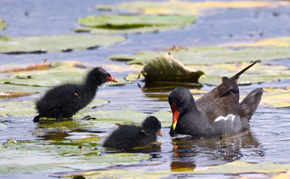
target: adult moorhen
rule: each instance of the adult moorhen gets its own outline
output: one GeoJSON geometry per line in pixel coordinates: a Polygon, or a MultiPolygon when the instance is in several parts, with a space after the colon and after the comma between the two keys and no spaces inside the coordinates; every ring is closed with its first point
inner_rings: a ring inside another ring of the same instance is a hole
{"type": "Polygon", "coordinates": [[[34,122],[38,122],[41,117],[56,118],[59,122],[62,118],[70,118],[75,114],[81,109],[88,105],[93,99],[99,86],[103,84],[108,81],[116,82],[117,80],[101,67],[98,67],[91,70],[87,75],[83,84],[63,84],[55,87],[49,90],[41,99],[36,102],[36,110],[38,111],[39,115],[34,118],[34,122]]]}
{"type": "Polygon", "coordinates": [[[252,91],[239,103],[239,89],[237,83],[239,76],[255,64],[257,62],[254,62],[231,78],[223,77],[222,79],[222,83],[211,91],[200,98],[195,102],[189,90],[184,87],[178,87],[173,90],[169,96],[169,102],[173,115],[173,122],[170,131],[170,135],[173,136],[176,134],[184,134],[201,137],[201,136],[205,137],[216,136],[226,134],[235,134],[249,129],[249,120],[256,110],[258,105],[260,102],[263,92],[263,88],[258,88],[252,91]]]}
{"type": "Polygon", "coordinates": [[[155,117],[153,116],[148,116],[143,122],[141,126],[129,125],[121,125],[117,124],[119,128],[114,131],[106,140],[103,145],[105,147],[125,151],[129,150],[135,147],[148,145],[150,143],[155,142],[157,138],[157,134],[162,137],[161,128],[161,124],[159,120],[155,117]]]}

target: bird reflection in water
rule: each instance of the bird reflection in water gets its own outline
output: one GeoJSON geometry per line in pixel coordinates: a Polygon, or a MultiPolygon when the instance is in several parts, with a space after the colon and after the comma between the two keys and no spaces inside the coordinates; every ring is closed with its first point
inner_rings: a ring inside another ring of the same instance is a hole
{"type": "Polygon", "coordinates": [[[219,137],[213,138],[196,138],[191,136],[185,135],[180,135],[172,139],[173,149],[173,155],[172,160],[170,166],[172,171],[193,171],[197,167],[203,167],[223,164],[234,161],[239,159],[243,159],[248,160],[258,157],[259,158],[264,156],[264,151],[261,145],[250,131],[248,131],[243,133],[235,135],[224,135],[219,137]]]}

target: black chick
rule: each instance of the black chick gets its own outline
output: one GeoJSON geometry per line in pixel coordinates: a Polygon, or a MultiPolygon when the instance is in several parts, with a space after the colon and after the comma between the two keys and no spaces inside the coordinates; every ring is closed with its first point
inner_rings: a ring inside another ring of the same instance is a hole
{"type": "Polygon", "coordinates": [[[124,151],[129,150],[135,147],[144,146],[148,145],[150,143],[155,142],[157,138],[157,134],[162,137],[161,128],[161,124],[159,120],[155,117],[153,116],[149,116],[144,120],[142,125],[141,126],[129,125],[122,125],[116,124],[120,127],[114,131],[106,140],[103,145],[104,147],[111,148],[124,151]]]}
{"type": "Polygon", "coordinates": [[[56,118],[58,121],[64,118],[70,118],[75,114],[81,109],[88,105],[93,99],[97,91],[98,87],[105,83],[105,82],[110,81],[116,82],[115,78],[113,77],[106,71],[102,68],[98,67],[91,70],[87,75],[83,84],[63,84],[55,87],[49,90],[41,99],[36,102],[36,110],[38,111],[39,115],[34,118],[34,122],[38,122],[40,117],[56,118]]]}

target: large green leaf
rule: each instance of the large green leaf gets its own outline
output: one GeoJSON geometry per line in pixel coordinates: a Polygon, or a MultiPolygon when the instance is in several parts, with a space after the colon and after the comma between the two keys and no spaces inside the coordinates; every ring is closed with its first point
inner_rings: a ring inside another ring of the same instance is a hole
{"type": "Polygon", "coordinates": [[[265,46],[263,47],[267,46],[282,47],[288,47],[289,49],[290,45],[290,37],[280,37],[282,38],[267,39],[251,43],[239,44],[235,45],[238,46],[247,46],[256,47],[265,46]]]}
{"type": "MultiPolygon", "coordinates": [[[[41,70],[25,71],[15,72],[10,75],[0,75],[0,92],[15,92],[30,93],[43,92],[52,87],[62,84],[67,83],[78,82],[76,83],[82,82],[84,78],[87,73],[87,70],[82,68],[77,68],[72,65],[74,64],[63,62],[51,62],[49,70],[41,70]]],[[[117,83],[108,83],[108,85],[115,85],[126,84],[129,82],[125,80],[117,78],[119,82],[117,83]]]]}
{"type": "Polygon", "coordinates": [[[166,54],[161,56],[160,56],[155,59],[150,61],[147,65],[146,64],[141,72],[141,73],[145,78],[146,82],[153,81],[186,81],[197,82],[200,76],[204,74],[202,71],[192,69],[185,66],[174,58],[171,54],[166,54]]]}
{"type": "Polygon", "coordinates": [[[19,85],[34,86],[41,87],[39,86],[46,87],[51,87],[67,82],[79,82],[83,79],[85,74],[85,70],[81,69],[65,69],[61,71],[62,70],[56,69],[52,69],[47,71],[41,70],[40,71],[20,72],[16,73],[10,76],[10,78],[0,80],[0,83],[5,84],[14,84],[19,85]]]}
{"type": "Polygon", "coordinates": [[[232,174],[253,173],[277,173],[288,172],[286,171],[290,170],[290,164],[278,164],[270,162],[258,163],[248,163],[240,161],[235,161],[233,162],[218,166],[214,166],[204,170],[195,171],[195,173],[220,173],[227,174],[225,173],[232,174]]]}
{"type": "MultiPolygon", "coordinates": [[[[279,65],[270,65],[261,63],[257,63],[252,67],[240,76],[238,83],[241,84],[257,83],[264,82],[268,82],[282,80],[290,79],[290,71],[287,67],[279,65]]],[[[250,64],[248,63],[238,63],[234,64],[226,64],[204,65],[190,65],[190,67],[198,69],[205,72],[205,75],[201,76],[199,80],[200,83],[204,84],[217,85],[221,84],[222,80],[221,80],[223,76],[229,77],[233,76],[244,68],[250,64]]]]}
{"type": "MultiPolygon", "coordinates": [[[[0,97],[5,99],[7,97],[8,99],[11,94],[9,93],[37,93],[46,91],[50,88],[46,87],[32,86],[21,85],[5,84],[1,84],[1,81],[0,84],[0,93],[3,93],[3,97],[0,97]]],[[[13,97],[13,94],[12,95],[13,97]]]]}
{"type": "Polygon", "coordinates": [[[99,16],[90,16],[82,18],[78,20],[80,24],[88,28],[80,28],[75,31],[89,31],[93,33],[131,33],[152,32],[163,31],[181,28],[185,27],[193,23],[197,18],[196,16],[189,16],[169,15],[165,16],[155,15],[103,15],[99,16]]]}
{"type": "MultiPolygon", "coordinates": [[[[134,163],[149,158],[148,154],[121,153],[101,155],[102,150],[99,150],[89,145],[85,145],[80,147],[78,143],[74,143],[74,139],[71,143],[58,142],[33,141],[29,141],[7,140],[9,141],[0,146],[1,153],[0,154],[1,163],[0,164],[0,170],[1,174],[11,174],[31,172],[47,171],[51,172],[62,171],[68,171],[68,167],[76,169],[91,169],[110,166],[125,163],[134,163]],[[32,162],[27,163],[28,160],[32,162]]],[[[80,139],[76,139],[77,142],[80,139]]]]}
{"type": "MultiPolygon", "coordinates": [[[[290,164],[282,164],[269,162],[259,163],[248,163],[240,161],[236,161],[222,165],[215,166],[204,169],[186,170],[186,168],[175,171],[171,171],[162,169],[153,170],[147,171],[149,170],[142,170],[142,164],[131,167],[126,168],[126,166],[121,167],[117,168],[99,169],[83,171],[66,172],[53,174],[50,176],[61,177],[68,177],[72,178],[73,177],[80,176],[92,178],[134,178],[138,175],[138,178],[166,178],[171,175],[177,174],[181,174],[184,176],[196,176],[193,178],[199,178],[201,173],[203,178],[207,177],[211,178],[213,176],[217,176],[217,174],[231,175],[229,174],[256,174],[285,173],[290,169],[290,164]]],[[[155,164],[152,162],[151,166],[155,164]]],[[[287,177],[289,175],[283,175],[287,177]]]]}
{"type": "MultiPolygon", "coordinates": [[[[55,177],[62,178],[66,177],[70,178],[79,177],[81,176],[85,178],[87,177],[91,179],[108,178],[131,178],[146,179],[150,179],[167,178],[171,173],[167,171],[151,171],[145,170],[141,168],[142,166],[138,168],[138,165],[134,166],[136,167],[133,166],[134,169],[128,169],[125,167],[114,168],[102,169],[89,170],[81,171],[68,172],[56,173],[49,175],[55,177]]],[[[151,165],[157,165],[153,161],[151,165]]],[[[145,165],[144,169],[147,166],[145,165]]]]}
{"type": "MultiPolygon", "coordinates": [[[[38,69],[30,71],[26,71],[26,69],[32,70],[27,67],[32,67],[32,66],[24,67],[13,69],[3,70],[11,72],[10,74],[0,75],[0,92],[8,95],[7,97],[11,96],[15,93],[37,93],[47,91],[51,87],[63,83],[68,82],[72,82],[81,81],[85,74],[85,69],[76,68],[72,65],[76,62],[51,62],[47,68],[43,69],[38,69]]],[[[33,65],[34,67],[38,65],[33,65]]],[[[5,98],[5,95],[2,96],[5,98]]]]}
{"type": "Polygon", "coordinates": [[[34,105],[34,101],[30,100],[25,100],[27,101],[4,101],[0,103],[0,116],[3,117],[11,116],[26,115],[36,114],[35,108],[34,105]]]}
{"type": "MultiPolygon", "coordinates": [[[[27,115],[32,115],[36,114],[35,105],[33,100],[26,100],[22,101],[2,101],[0,104],[0,115],[1,117],[10,116],[17,116],[22,115],[20,116],[27,115]]],[[[91,107],[99,106],[103,105],[107,103],[107,101],[102,99],[95,99],[84,109],[87,109],[91,107]]]]}
{"type": "Polygon", "coordinates": [[[264,104],[277,107],[290,107],[290,87],[289,87],[285,89],[279,88],[265,88],[261,103],[264,104]]]}
{"type": "Polygon", "coordinates": [[[8,25],[4,22],[4,20],[0,18],[0,31],[4,30],[8,25]]]}
{"type": "Polygon", "coordinates": [[[126,2],[119,4],[115,6],[97,6],[96,9],[107,10],[125,10],[131,12],[137,12],[147,14],[178,14],[189,15],[193,14],[195,15],[199,14],[203,10],[217,8],[240,8],[263,7],[270,7],[282,3],[277,3],[262,1],[255,1],[223,2],[219,1],[193,2],[170,0],[171,1],[159,2],[145,2],[147,1],[126,2]]]}
{"type": "Polygon", "coordinates": [[[121,60],[126,60],[128,64],[144,64],[149,62],[159,56],[165,53],[169,52],[182,63],[186,65],[195,64],[219,64],[224,63],[245,62],[249,62],[256,59],[264,61],[269,60],[285,59],[290,57],[290,48],[280,47],[266,47],[254,48],[246,47],[240,48],[218,47],[192,47],[188,48],[182,48],[175,50],[168,50],[152,52],[142,52],[132,55],[124,54],[114,55],[107,58],[117,60],[123,61],[121,60]]]}
{"type": "Polygon", "coordinates": [[[122,36],[100,35],[91,35],[79,34],[77,35],[73,34],[71,35],[61,35],[43,36],[21,37],[13,37],[15,38],[5,36],[0,38],[0,53],[16,53],[39,52],[44,52],[48,51],[52,52],[77,49],[81,50],[101,46],[107,46],[124,41],[126,38],[122,36]]]}
{"type": "Polygon", "coordinates": [[[109,127],[107,128],[115,127],[114,124],[117,123],[122,123],[127,124],[125,123],[134,124],[138,124],[142,123],[145,118],[150,115],[156,116],[160,121],[162,123],[162,127],[166,126],[170,126],[171,118],[171,113],[166,111],[164,111],[156,112],[152,114],[148,114],[127,109],[128,110],[116,110],[112,111],[112,110],[108,111],[102,110],[93,110],[81,112],[77,114],[76,114],[75,118],[82,118],[86,116],[87,115],[89,115],[96,118],[96,127],[99,128],[104,128],[109,127]],[[108,124],[105,123],[110,123],[108,124]]]}

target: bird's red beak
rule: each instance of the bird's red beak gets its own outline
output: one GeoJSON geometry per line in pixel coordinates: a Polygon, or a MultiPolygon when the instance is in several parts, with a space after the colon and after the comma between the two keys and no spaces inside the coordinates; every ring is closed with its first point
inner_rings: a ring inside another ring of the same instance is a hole
{"type": "Polygon", "coordinates": [[[175,104],[173,103],[170,105],[173,116],[172,129],[175,130],[179,116],[180,115],[178,111],[177,112],[177,108],[175,104]]]}
{"type": "Polygon", "coordinates": [[[157,135],[162,137],[162,134],[161,129],[159,129],[158,133],[159,134],[157,135]]]}
{"type": "Polygon", "coordinates": [[[116,82],[118,82],[115,78],[110,75],[110,76],[107,77],[107,81],[116,82]]]}

